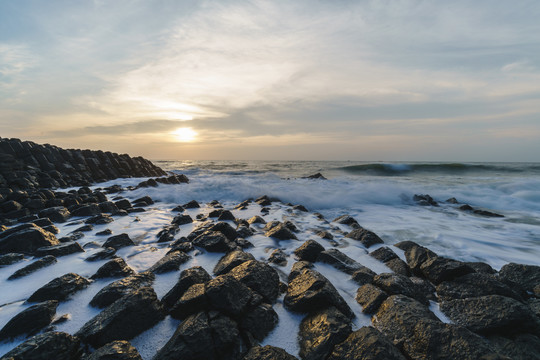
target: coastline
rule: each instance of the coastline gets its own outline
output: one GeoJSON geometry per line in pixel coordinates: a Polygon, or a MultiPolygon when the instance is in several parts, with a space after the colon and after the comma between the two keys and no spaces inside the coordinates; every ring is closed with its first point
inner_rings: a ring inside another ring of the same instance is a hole
{"type": "Polygon", "coordinates": [[[136,171],[122,175],[135,177],[87,187],[71,183],[77,190],[44,190],[38,180],[34,193],[43,193],[42,206],[53,205],[36,211],[40,219],[48,215],[50,223],[32,216],[32,208],[20,203],[33,197],[16,187],[2,203],[4,214],[11,214],[0,236],[3,256],[0,271],[2,286],[8,284],[12,293],[0,296],[2,327],[37,303],[50,302],[39,307],[46,324],[39,329],[24,328],[29,322],[20,320],[14,328],[24,333],[13,341],[0,345],[4,357],[40,358],[38,352],[77,360],[83,355],[96,360],[105,354],[125,352],[136,358],[139,352],[144,358],[167,359],[181,353],[188,357],[253,359],[258,358],[358,358],[478,358],[485,356],[492,358],[527,358],[538,354],[539,338],[540,266],[505,265],[496,271],[487,263],[461,261],[437,255],[428,248],[409,241],[388,244],[359,219],[345,216],[327,218],[304,208],[305,204],[281,202],[273,197],[245,198],[237,203],[225,200],[191,202],[157,201],[149,195],[151,189],[182,188],[191,179],[177,174],[171,175],[153,168],[159,177],[139,179],[136,171]],[[43,297],[37,302],[27,302],[37,289],[70,272],[78,271],[76,280],[67,280],[55,290],[55,294],[67,291],[64,298],[43,297]],[[88,304],[111,283],[121,287],[120,296],[101,309],[88,304]],[[6,280],[14,273],[49,256],[54,257],[49,264],[15,280],[6,280]],[[191,344],[184,339],[192,333],[213,335],[191,344]],[[38,341],[38,347],[14,347],[26,341],[38,341]],[[126,309],[143,315],[126,321],[126,309]],[[13,212],[26,209],[24,216],[15,216],[13,212]],[[23,253],[23,257],[4,255],[12,252],[23,253]],[[377,344],[371,348],[361,346],[363,342],[377,344]],[[95,326],[98,320],[112,326],[95,326]],[[27,333],[40,332],[34,340],[27,333]],[[113,340],[130,340],[126,342],[109,344],[113,340]],[[18,224],[39,221],[33,225],[18,224]],[[24,235],[28,241],[20,245],[24,235]]]}

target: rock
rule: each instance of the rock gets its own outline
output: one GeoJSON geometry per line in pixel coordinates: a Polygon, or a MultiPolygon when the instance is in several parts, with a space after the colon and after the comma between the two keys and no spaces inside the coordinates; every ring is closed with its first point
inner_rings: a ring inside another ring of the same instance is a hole
{"type": "Polygon", "coordinates": [[[284,300],[284,304],[289,310],[304,313],[312,313],[319,310],[334,306],[345,315],[350,318],[354,318],[354,314],[345,301],[330,282],[324,276],[312,269],[304,267],[299,274],[289,280],[287,291],[284,300]]]}
{"type": "Polygon", "coordinates": [[[271,254],[268,259],[268,262],[271,263],[281,266],[286,266],[287,262],[287,256],[283,250],[279,249],[275,249],[271,254]]]}
{"type": "Polygon", "coordinates": [[[123,210],[127,210],[132,208],[132,205],[130,201],[126,199],[123,199],[119,200],[114,203],[118,209],[123,210]]]}
{"type": "Polygon", "coordinates": [[[383,302],[389,295],[376,286],[368,283],[360,287],[357,291],[356,300],[362,307],[362,312],[369,314],[375,313],[383,302]]]}
{"type": "Polygon", "coordinates": [[[88,204],[90,205],[85,205],[77,208],[77,209],[71,211],[71,215],[73,216],[84,217],[94,216],[100,214],[101,212],[100,208],[98,204],[88,204]]]}
{"type": "Polygon", "coordinates": [[[236,250],[228,253],[221,258],[218,262],[214,268],[214,275],[221,275],[227,273],[235,267],[247,261],[255,260],[253,255],[240,250],[236,250]]]}
{"type": "Polygon", "coordinates": [[[275,302],[279,293],[279,277],[277,271],[267,264],[254,260],[249,260],[235,267],[227,273],[254,291],[263,296],[266,302],[271,304],[275,302]]]}
{"type": "Polygon", "coordinates": [[[498,353],[511,359],[519,359],[540,360],[540,339],[532,334],[521,334],[511,338],[499,336],[492,336],[488,338],[490,343],[498,353]]]}
{"type": "Polygon", "coordinates": [[[224,234],[220,232],[216,231],[205,231],[204,233],[196,237],[193,241],[193,245],[204,249],[210,252],[227,252],[231,250],[233,246],[232,245],[224,234]]]}
{"type": "Polygon", "coordinates": [[[413,200],[419,204],[417,205],[426,206],[433,206],[437,207],[439,206],[438,204],[430,195],[426,194],[416,194],[413,196],[413,200]]]}
{"type": "Polygon", "coordinates": [[[177,302],[172,307],[169,312],[173,318],[182,320],[186,318],[191,315],[201,311],[208,311],[210,307],[208,299],[206,295],[206,284],[194,284],[185,291],[177,302]]]}
{"type": "Polygon", "coordinates": [[[431,258],[421,264],[420,269],[423,275],[435,285],[439,284],[444,281],[448,281],[461,276],[474,272],[474,270],[466,264],[462,262],[442,257],[434,257],[436,258],[431,258]]]}
{"type": "Polygon", "coordinates": [[[244,347],[237,325],[233,320],[226,316],[214,311],[206,313],[201,312],[190,316],[181,323],[171,338],[165,345],[155,356],[152,360],[200,359],[227,359],[234,360],[241,359],[244,347]]]}
{"type": "Polygon", "coordinates": [[[359,285],[369,284],[373,282],[373,278],[377,274],[370,269],[364,266],[361,266],[361,268],[357,270],[352,274],[351,279],[359,285]]]}
{"type": "Polygon", "coordinates": [[[221,221],[217,223],[212,225],[207,229],[210,231],[215,231],[220,232],[224,235],[226,236],[229,241],[234,241],[238,236],[237,232],[232,226],[225,222],[221,221]]]}
{"type": "Polygon", "coordinates": [[[116,301],[86,323],[81,328],[75,335],[79,337],[83,341],[95,347],[100,347],[114,340],[129,340],[146,330],[152,327],[164,318],[164,314],[162,306],[158,300],[156,295],[152,288],[148,287],[143,287],[116,301]]]}
{"type": "Polygon", "coordinates": [[[485,217],[492,217],[501,218],[505,216],[501,214],[500,214],[485,210],[478,209],[474,209],[473,212],[474,214],[485,217]]]}
{"type": "Polygon", "coordinates": [[[65,256],[68,255],[79,252],[85,252],[79,243],[75,242],[68,242],[57,245],[38,248],[35,252],[35,256],[39,256],[38,257],[51,255],[57,257],[65,256]]]}
{"type": "Polygon", "coordinates": [[[190,215],[185,214],[182,214],[175,216],[171,223],[174,225],[178,226],[188,224],[193,222],[193,220],[190,215]]]}
{"type": "Polygon", "coordinates": [[[174,212],[181,212],[185,211],[184,207],[180,205],[177,206],[170,211],[174,212]]]}
{"type": "Polygon", "coordinates": [[[7,353],[2,358],[2,360],[48,360],[52,359],[59,360],[75,360],[79,359],[81,355],[80,342],[78,338],[62,332],[45,332],[45,333],[34,336],[7,353]]]}
{"type": "Polygon", "coordinates": [[[531,316],[531,311],[529,307],[514,299],[498,295],[481,296],[481,297],[443,301],[440,305],[441,310],[451,319],[456,323],[480,334],[510,334],[529,332],[540,334],[540,320],[531,316]]]}
{"type": "Polygon", "coordinates": [[[267,206],[271,205],[272,201],[267,195],[263,195],[255,200],[255,204],[256,203],[259,205],[264,207],[267,206]]]}
{"type": "Polygon", "coordinates": [[[180,230],[179,226],[177,225],[169,225],[171,226],[166,226],[157,234],[158,242],[157,240],[158,243],[167,242],[173,241],[175,236],[177,235],[180,230]]]}
{"type": "Polygon", "coordinates": [[[108,306],[120,298],[133,292],[142,287],[151,287],[156,275],[150,272],[142,272],[144,273],[135,274],[113,282],[103,288],[94,296],[90,302],[91,307],[103,308],[108,306]]]}
{"type": "Polygon", "coordinates": [[[27,300],[27,302],[40,302],[50,300],[55,300],[62,301],[68,298],[72,294],[85,288],[91,283],[88,280],[74,273],[69,273],[54,279],[33,293],[27,300]]]}
{"type": "Polygon", "coordinates": [[[319,172],[320,173],[313,174],[306,177],[301,177],[304,179],[312,179],[327,180],[327,178],[326,178],[319,172]]]}
{"type": "Polygon", "coordinates": [[[320,252],[317,261],[323,262],[331,265],[337,269],[351,275],[363,266],[337,249],[333,248],[320,252]]]}
{"type": "Polygon", "coordinates": [[[115,203],[111,201],[105,201],[98,204],[101,213],[108,213],[113,214],[117,212],[119,210],[115,203]]]}
{"type": "Polygon", "coordinates": [[[42,218],[48,218],[52,221],[58,223],[63,223],[67,221],[71,216],[71,214],[65,207],[61,206],[57,206],[57,207],[48,208],[43,210],[39,212],[39,217],[42,218]]]}
{"type": "Polygon", "coordinates": [[[291,208],[294,210],[297,210],[303,212],[309,212],[309,211],[305,206],[298,204],[300,205],[295,205],[291,208]]]}
{"type": "Polygon", "coordinates": [[[58,301],[48,301],[34,305],[24,310],[12,318],[0,331],[0,341],[8,340],[18,336],[28,334],[32,335],[50,324],[55,315],[58,301]]]}
{"type": "Polygon", "coordinates": [[[369,255],[378,260],[382,262],[387,266],[393,271],[398,274],[404,275],[406,276],[410,276],[410,270],[407,264],[396,255],[394,251],[387,247],[382,247],[373,251],[369,255]]]}
{"type": "Polygon", "coordinates": [[[324,360],[333,349],[335,345],[345,340],[351,332],[352,326],[350,320],[334,307],[330,307],[307,316],[302,320],[299,331],[300,357],[305,360],[324,360]]]}
{"type": "Polygon", "coordinates": [[[251,224],[266,224],[267,222],[260,216],[256,216],[258,215],[254,216],[249,219],[248,218],[248,222],[251,226],[251,224]]]}
{"type": "Polygon", "coordinates": [[[51,265],[57,262],[57,260],[53,255],[49,255],[37,260],[26,266],[14,272],[7,280],[12,280],[20,278],[28,275],[38,270],[51,265]]]}
{"type": "Polygon", "coordinates": [[[462,327],[443,323],[425,306],[413,299],[402,295],[393,295],[384,301],[376,314],[377,321],[373,324],[391,339],[410,359],[478,359],[482,356],[492,353],[488,343],[481,337],[462,327]]]}
{"type": "Polygon", "coordinates": [[[112,236],[107,239],[103,245],[104,248],[111,247],[117,250],[123,247],[128,246],[134,246],[135,244],[131,239],[128,234],[124,233],[121,234],[112,236]]]}
{"type": "Polygon", "coordinates": [[[447,281],[440,283],[437,287],[437,294],[440,299],[445,300],[461,299],[484,296],[487,295],[500,295],[513,298],[522,302],[521,296],[505,284],[497,280],[497,278],[493,275],[481,273],[471,273],[460,277],[456,278],[451,281],[447,281]]]}
{"type": "Polygon", "coordinates": [[[114,257],[116,253],[116,249],[115,249],[111,247],[107,247],[100,251],[93,254],[85,259],[85,261],[91,261],[89,262],[110,259],[114,257]]]}
{"type": "Polygon", "coordinates": [[[127,341],[114,341],[109,343],[98,349],[91,354],[83,357],[81,360],[142,360],[142,358],[136,349],[127,341]]]}
{"type": "Polygon", "coordinates": [[[395,245],[397,247],[405,251],[405,256],[408,264],[413,274],[421,276],[423,275],[421,268],[422,264],[430,260],[438,257],[438,255],[432,251],[413,242],[402,242],[395,245]]]}
{"type": "Polygon", "coordinates": [[[218,217],[218,221],[228,221],[226,220],[234,221],[235,219],[234,215],[228,210],[225,210],[221,211],[218,217]]]}
{"type": "Polygon", "coordinates": [[[270,237],[272,237],[279,240],[285,240],[294,239],[296,240],[297,238],[285,224],[281,223],[276,226],[273,227],[267,231],[266,230],[265,236],[270,237]]]}
{"type": "Polygon", "coordinates": [[[373,280],[373,284],[377,286],[388,294],[391,295],[396,295],[401,294],[407,296],[416,300],[425,305],[429,305],[429,301],[420,289],[407,277],[403,275],[388,273],[381,273],[383,274],[376,275],[373,280]]]}
{"type": "Polygon", "coordinates": [[[107,236],[112,234],[112,231],[109,229],[105,229],[105,230],[98,232],[95,233],[96,236],[107,236]]]}
{"type": "Polygon", "coordinates": [[[363,327],[358,330],[350,334],[344,342],[335,346],[333,351],[326,360],[354,360],[358,359],[367,360],[377,360],[381,359],[388,360],[404,360],[406,359],[387,337],[372,327],[363,327]]]}
{"type": "Polygon", "coordinates": [[[134,274],[136,272],[130,267],[129,267],[123,259],[118,257],[112,259],[103,265],[97,270],[95,274],[91,276],[91,279],[96,279],[112,277],[123,277],[134,274]]]}
{"type": "Polygon", "coordinates": [[[270,304],[262,303],[247,309],[239,321],[239,327],[244,333],[246,331],[258,341],[263,341],[266,336],[273,330],[279,321],[279,317],[270,304]]]}
{"type": "Polygon", "coordinates": [[[374,233],[370,231],[360,227],[355,229],[348,233],[345,237],[348,238],[359,241],[367,248],[371,247],[372,245],[385,243],[374,233]]]}
{"type": "Polygon", "coordinates": [[[81,239],[85,236],[84,233],[80,232],[74,232],[69,235],[65,237],[63,237],[59,239],[60,243],[65,243],[74,242],[81,239]]]}
{"type": "Polygon", "coordinates": [[[284,350],[280,348],[267,345],[263,347],[259,346],[252,347],[245,356],[242,360],[297,360],[297,358],[289,354],[284,350]]]}
{"type": "Polygon", "coordinates": [[[170,252],[168,253],[151,267],[147,270],[157,274],[159,274],[167,272],[179,270],[180,266],[189,260],[190,256],[185,253],[181,251],[177,250],[177,251],[170,252]]]}
{"type": "Polygon", "coordinates": [[[230,275],[220,275],[206,283],[205,294],[210,306],[214,309],[220,311],[229,316],[239,316],[244,312],[250,301],[253,296],[253,292],[245,285],[230,275]]]}
{"type": "Polygon", "coordinates": [[[148,196],[144,196],[135,200],[134,201],[134,205],[137,206],[146,206],[154,204],[154,202],[152,198],[148,196]]]}
{"type": "Polygon", "coordinates": [[[203,284],[211,280],[211,276],[202,267],[198,266],[199,267],[193,267],[182,271],[178,281],[168,293],[162,298],[162,302],[166,308],[171,308],[192,285],[197,284],[203,284]]]}
{"type": "Polygon", "coordinates": [[[200,206],[198,202],[194,200],[191,201],[183,205],[184,208],[187,209],[200,208],[200,206]]]}
{"type": "Polygon", "coordinates": [[[42,229],[34,224],[30,223],[31,224],[24,224],[4,231],[0,233],[0,254],[14,253],[12,252],[27,254],[33,254],[39,247],[50,246],[61,244],[53,234],[42,229]]]}
{"type": "Polygon", "coordinates": [[[510,263],[503,266],[499,272],[499,278],[505,281],[509,281],[516,284],[520,286],[525,290],[530,292],[534,292],[534,288],[540,284],[540,266],[518,264],[510,263]]]}
{"type": "Polygon", "coordinates": [[[9,253],[4,255],[0,255],[0,266],[6,266],[11,265],[20,261],[24,259],[24,255],[23,254],[15,253],[9,253]]]}
{"type": "Polygon", "coordinates": [[[298,260],[303,260],[312,262],[316,261],[320,253],[325,250],[324,247],[317,242],[313,240],[308,240],[301,245],[301,246],[294,250],[294,254],[300,259],[298,260]]]}
{"type": "Polygon", "coordinates": [[[474,272],[488,274],[494,274],[498,272],[492,268],[489,264],[481,262],[467,262],[465,263],[476,271],[474,272]]]}
{"type": "Polygon", "coordinates": [[[348,215],[343,215],[338,217],[331,221],[341,224],[348,225],[354,228],[359,228],[360,226],[356,220],[352,217],[348,215]]]}
{"type": "Polygon", "coordinates": [[[84,222],[87,224],[93,224],[97,225],[108,224],[114,221],[114,220],[110,215],[104,214],[99,214],[89,218],[84,222]]]}

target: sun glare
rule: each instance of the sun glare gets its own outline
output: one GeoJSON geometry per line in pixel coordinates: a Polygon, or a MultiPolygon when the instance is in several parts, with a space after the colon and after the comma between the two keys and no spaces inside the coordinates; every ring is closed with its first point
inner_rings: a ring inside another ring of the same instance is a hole
{"type": "Polygon", "coordinates": [[[188,128],[179,128],[175,130],[171,133],[178,142],[191,142],[195,140],[198,133],[191,128],[187,127],[188,128]]]}

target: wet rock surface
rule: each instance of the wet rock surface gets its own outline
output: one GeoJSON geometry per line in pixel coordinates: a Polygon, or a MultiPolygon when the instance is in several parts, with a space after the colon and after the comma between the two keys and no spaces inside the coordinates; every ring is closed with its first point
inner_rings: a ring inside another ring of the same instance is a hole
{"type": "Polygon", "coordinates": [[[37,260],[26,266],[14,272],[7,280],[12,280],[20,278],[26,276],[35,272],[41,269],[51,265],[57,262],[57,259],[51,255],[46,256],[37,260]]]}
{"type": "Polygon", "coordinates": [[[142,360],[142,358],[136,349],[127,341],[118,340],[120,341],[114,341],[103,346],[98,349],[91,354],[83,356],[80,360],[142,360]]]}
{"type": "Polygon", "coordinates": [[[370,327],[362,327],[362,328],[350,334],[345,341],[335,346],[333,352],[328,356],[327,360],[352,360],[356,359],[371,360],[377,360],[381,359],[390,360],[404,360],[406,359],[394,345],[391,340],[375,329],[370,327]]]}
{"type": "Polygon", "coordinates": [[[29,302],[40,302],[50,300],[55,300],[62,301],[67,299],[70,295],[87,287],[90,283],[86,278],[74,273],[69,273],[54,279],[34,292],[27,300],[29,302]]]}
{"type": "Polygon", "coordinates": [[[21,335],[27,334],[32,335],[50,324],[54,317],[59,302],[53,300],[37,304],[30,307],[13,317],[0,331],[0,341],[8,340],[21,335]]]}
{"type": "Polygon", "coordinates": [[[52,359],[63,360],[76,360],[80,358],[82,351],[80,347],[80,339],[63,332],[47,332],[35,336],[29,339],[4,355],[1,359],[28,360],[48,360],[52,359]]]}
{"type": "Polygon", "coordinates": [[[131,293],[142,287],[150,287],[155,279],[155,275],[150,272],[144,272],[138,274],[132,275],[120,280],[115,281],[101,289],[90,301],[90,305],[99,308],[103,308],[111,304],[122,297],[131,293]]]}

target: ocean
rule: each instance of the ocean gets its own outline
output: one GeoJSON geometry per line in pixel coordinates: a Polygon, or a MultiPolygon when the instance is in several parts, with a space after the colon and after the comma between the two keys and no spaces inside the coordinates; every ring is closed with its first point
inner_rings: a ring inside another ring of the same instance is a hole
{"type": "Polygon", "coordinates": [[[447,163],[425,162],[365,162],[343,161],[154,161],[163,169],[187,175],[191,180],[190,184],[180,187],[178,191],[156,190],[153,196],[165,201],[183,203],[193,199],[204,201],[216,200],[234,203],[264,195],[280,199],[283,203],[304,204],[310,211],[322,213],[329,220],[345,213],[355,217],[362,226],[375,232],[388,244],[411,240],[428,247],[440,254],[465,261],[484,261],[497,269],[509,262],[540,265],[540,163],[447,163]],[[462,204],[504,215],[504,218],[489,218],[458,210],[462,204]],[[414,194],[430,194],[441,206],[420,206],[413,200],[414,194]],[[329,180],[301,179],[319,172],[329,180]],[[455,198],[460,204],[445,203],[449,198],[455,198]]]}

